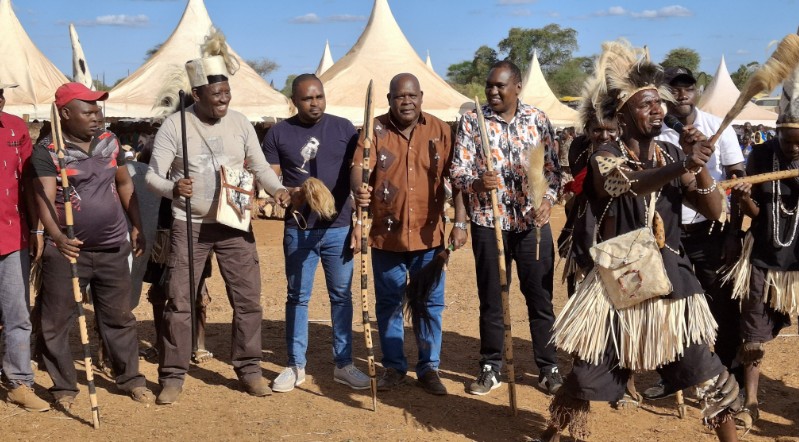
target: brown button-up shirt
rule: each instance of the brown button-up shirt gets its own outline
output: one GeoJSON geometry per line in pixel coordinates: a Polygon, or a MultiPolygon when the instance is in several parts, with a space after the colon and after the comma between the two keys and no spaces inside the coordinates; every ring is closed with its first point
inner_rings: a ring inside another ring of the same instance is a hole
{"type": "MultiPolygon", "coordinates": [[[[370,184],[373,188],[370,209],[373,219],[369,234],[371,246],[383,250],[399,252],[423,250],[441,246],[444,241],[444,228],[442,217],[445,200],[444,180],[449,174],[453,154],[451,129],[446,123],[427,113],[422,113],[409,139],[405,137],[386,114],[376,117],[374,123],[374,143],[370,152],[369,164],[372,171],[370,184]]],[[[352,164],[363,167],[363,134],[361,134],[352,164]]]]}

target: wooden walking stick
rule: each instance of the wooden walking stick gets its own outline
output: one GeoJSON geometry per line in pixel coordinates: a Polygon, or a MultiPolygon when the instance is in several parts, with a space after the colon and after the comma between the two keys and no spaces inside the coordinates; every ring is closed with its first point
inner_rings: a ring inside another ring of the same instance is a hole
{"type": "MultiPolygon", "coordinates": [[[[197,333],[197,314],[196,310],[197,290],[194,268],[193,237],[193,225],[191,221],[192,212],[191,205],[191,198],[186,196],[185,201],[187,236],[189,263],[188,267],[189,273],[189,285],[191,327],[192,343],[192,355],[196,354],[198,348],[197,333]]],[[[190,178],[189,171],[186,122],[185,107],[185,91],[179,90],[179,103],[181,127],[181,134],[183,161],[183,174],[186,179],[190,178]]]]}
{"type": "MultiPolygon", "coordinates": [[[[517,413],[517,403],[513,354],[513,349],[509,297],[509,288],[506,267],[506,258],[499,213],[497,191],[494,189],[490,191],[494,227],[498,252],[498,263],[504,326],[505,330],[504,337],[504,356],[508,374],[508,389],[511,412],[514,417],[517,413]]],[[[484,117],[478,98],[475,96],[475,104],[482,147],[486,165],[489,172],[493,172],[494,168],[492,155],[484,117]]]]}
{"type": "MultiPolygon", "coordinates": [[[[94,380],[90,346],[85,314],[82,303],[83,297],[80,288],[76,258],[69,258],[74,299],[76,303],[80,336],[83,349],[84,365],[88,387],[94,429],[100,429],[99,408],[94,380]]],[[[52,140],[56,150],[60,172],[67,235],[68,239],[74,239],[74,225],[71,200],[72,186],[69,184],[65,159],[65,150],[58,109],[54,102],[51,109],[52,140]]]]}
{"type": "Polygon", "coordinates": [[[790,169],[786,170],[782,170],[774,172],[770,172],[725,180],[717,183],[717,187],[721,190],[726,190],[731,188],[740,183],[758,184],[766,182],[786,179],[799,177],[799,169],[790,169]]]}
{"type": "MultiPolygon", "coordinates": [[[[369,207],[358,207],[359,215],[357,222],[361,225],[361,298],[363,331],[367,353],[368,371],[372,396],[372,409],[376,412],[377,400],[377,383],[375,361],[369,313],[368,294],[368,238],[369,226],[368,222],[369,207]]],[[[374,113],[373,90],[373,83],[370,79],[366,94],[364,122],[362,130],[364,138],[363,147],[362,189],[368,190],[371,171],[370,164],[370,152],[373,142],[373,123],[374,113]]]]}

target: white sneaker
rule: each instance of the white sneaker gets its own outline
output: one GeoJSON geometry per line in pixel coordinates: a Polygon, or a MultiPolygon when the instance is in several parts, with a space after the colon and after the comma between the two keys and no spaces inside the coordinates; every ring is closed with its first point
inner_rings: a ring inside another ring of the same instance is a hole
{"type": "Polygon", "coordinates": [[[274,379],[272,389],[275,392],[290,392],[297,386],[301,385],[305,380],[305,369],[302,368],[296,367],[287,367],[274,379]]]}
{"type": "Polygon", "coordinates": [[[353,364],[350,364],[341,368],[336,367],[334,370],[334,381],[348,386],[354,389],[358,390],[370,388],[370,378],[362,372],[353,364]]]}

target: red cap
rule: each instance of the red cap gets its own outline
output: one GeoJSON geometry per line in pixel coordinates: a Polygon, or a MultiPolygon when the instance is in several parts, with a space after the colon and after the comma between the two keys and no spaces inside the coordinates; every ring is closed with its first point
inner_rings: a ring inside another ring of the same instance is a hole
{"type": "Polygon", "coordinates": [[[91,90],[81,83],[72,82],[64,84],[57,89],[55,95],[55,102],[58,108],[61,108],[68,104],[72,100],[77,99],[83,101],[105,101],[108,97],[108,92],[102,91],[93,91],[91,90]]]}

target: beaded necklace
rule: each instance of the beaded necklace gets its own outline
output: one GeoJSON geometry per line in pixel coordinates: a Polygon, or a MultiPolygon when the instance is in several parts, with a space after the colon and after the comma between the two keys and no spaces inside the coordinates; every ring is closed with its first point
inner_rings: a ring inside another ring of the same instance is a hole
{"type": "MultiPolygon", "coordinates": [[[[772,216],[773,240],[774,246],[778,248],[790,247],[796,238],[797,227],[799,224],[799,215],[797,214],[799,206],[799,199],[793,209],[790,210],[786,208],[782,201],[781,188],[778,179],[772,182],[772,195],[773,199],[772,216]],[[780,238],[780,212],[790,217],[793,217],[793,224],[791,228],[791,232],[787,242],[782,242],[780,238]]],[[[776,151],[772,154],[772,168],[774,172],[779,171],[779,162],[776,151]]]]}

